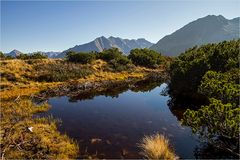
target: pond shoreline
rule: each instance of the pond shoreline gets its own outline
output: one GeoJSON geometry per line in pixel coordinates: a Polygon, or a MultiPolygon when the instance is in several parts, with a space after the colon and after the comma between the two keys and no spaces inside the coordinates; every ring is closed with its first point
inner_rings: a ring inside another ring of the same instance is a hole
{"type": "Polygon", "coordinates": [[[96,93],[94,95],[102,94],[104,92],[108,91],[109,89],[122,88],[136,88],[135,84],[139,82],[146,81],[156,82],[159,81],[163,82],[168,80],[169,79],[169,75],[165,72],[151,72],[146,75],[147,76],[141,77],[128,77],[122,80],[105,80],[91,81],[83,82],[73,81],[65,83],[56,87],[45,90],[35,95],[34,94],[34,99],[38,101],[44,101],[50,98],[55,97],[63,96],[74,97],[85,94],[91,94],[92,92],[96,93]]]}

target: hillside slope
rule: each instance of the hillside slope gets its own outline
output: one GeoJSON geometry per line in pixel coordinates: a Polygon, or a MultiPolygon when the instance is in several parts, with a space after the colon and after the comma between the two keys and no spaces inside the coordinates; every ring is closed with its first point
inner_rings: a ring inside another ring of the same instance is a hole
{"type": "Polygon", "coordinates": [[[238,39],[239,37],[239,17],[229,20],[220,15],[218,16],[212,15],[208,15],[208,16],[198,19],[188,24],[171,34],[164,37],[160,40],[154,45],[149,48],[162,53],[165,55],[174,56],[179,54],[187,49],[192,47],[196,45],[200,45],[210,43],[215,43],[220,42],[226,40],[238,39]]]}

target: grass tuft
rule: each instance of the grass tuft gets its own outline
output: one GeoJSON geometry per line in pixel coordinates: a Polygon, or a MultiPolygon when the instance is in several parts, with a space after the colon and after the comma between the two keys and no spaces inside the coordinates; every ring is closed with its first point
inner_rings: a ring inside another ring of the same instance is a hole
{"type": "Polygon", "coordinates": [[[178,159],[176,155],[174,153],[170,148],[168,139],[162,135],[158,134],[154,134],[156,135],[146,136],[144,137],[141,142],[139,146],[142,150],[144,156],[148,159],[166,159],[173,160],[178,159]]]}

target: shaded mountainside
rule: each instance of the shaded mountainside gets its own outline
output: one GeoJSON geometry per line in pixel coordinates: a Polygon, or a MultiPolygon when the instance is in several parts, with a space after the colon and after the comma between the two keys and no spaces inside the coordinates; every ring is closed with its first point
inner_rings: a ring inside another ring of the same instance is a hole
{"type": "Polygon", "coordinates": [[[15,49],[14,50],[6,54],[7,56],[16,57],[20,55],[20,54],[24,54],[23,53],[15,49]]]}
{"type": "Polygon", "coordinates": [[[51,51],[49,52],[42,52],[43,54],[48,56],[48,58],[54,58],[58,56],[61,52],[57,52],[51,51]]]}
{"type": "Polygon", "coordinates": [[[239,37],[239,17],[229,20],[222,16],[208,15],[208,16],[198,19],[188,24],[171,34],[164,37],[155,44],[149,48],[162,53],[166,55],[173,56],[177,55],[192,47],[196,45],[200,45],[210,43],[215,43],[220,42],[226,40],[238,39],[239,37]]]}
{"type": "Polygon", "coordinates": [[[104,50],[104,49],[108,49],[114,47],[119,48],[123,53],[128,54],[130,51],[131,50],[135,48],[148,48],[154,44],[142,38],[136,40],[132,39],[133,40],[118,38],[120,37],[112,37],[107,38],[103,36],[95,39],[95,40],[85,44],[80,45],[76,45],[76,46],[64,51],[60,54],[57,56],[60,58],[64,57],[67,52],[69,51],[84,52],[95,51],[100,52],[104,50]]]}

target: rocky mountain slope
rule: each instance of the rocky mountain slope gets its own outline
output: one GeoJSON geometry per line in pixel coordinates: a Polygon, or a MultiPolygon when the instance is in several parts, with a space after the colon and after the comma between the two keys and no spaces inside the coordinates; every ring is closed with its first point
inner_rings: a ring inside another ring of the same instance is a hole
{"type": "Polygon", "coordinates": [[[239,17],[232,19],[229,20],[222,16],[208,15],[208,16],[201,18],[198,19],[188,24],[171,34],[164,37],[157,42],[157,43],[150,47],[150,49],[152,49],[162,53],[165,55],[174,56],[179,54],[187,49],[192,47],[196,45],[200,45],[210,43],[215,43],[226,40],[238,39],[239,37],[239,17]]]}

